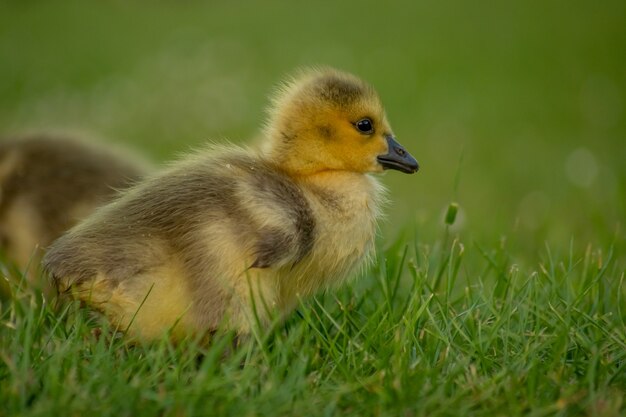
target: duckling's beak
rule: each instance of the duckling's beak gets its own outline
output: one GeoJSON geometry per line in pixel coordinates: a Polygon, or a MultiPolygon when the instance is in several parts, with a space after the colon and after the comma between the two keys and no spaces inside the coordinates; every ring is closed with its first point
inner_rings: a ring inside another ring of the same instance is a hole
{"type": "Polygon", "coordinates": [[[388,145],[388,153],[377,157],[378,162],[382,165],[384,169],[391,169],[398,170],[405,173],[414,173],[418,171],[419,167],[418,163],[415,159],[403,146],[398,143],[392,135],[387,135],[386,138],[388,145]]]}

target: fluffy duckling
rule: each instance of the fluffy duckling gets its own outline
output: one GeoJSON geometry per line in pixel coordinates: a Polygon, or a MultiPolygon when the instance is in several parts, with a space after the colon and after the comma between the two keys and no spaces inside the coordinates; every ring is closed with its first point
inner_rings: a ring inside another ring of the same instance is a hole
{"type": "Polygon", "coordinates": [[[260,150],[217,145],[173,164],[170,168],[126,191],[119,199],[105,206],[54,243],[43,261],[60,291],[68,291],[100,311],[134,339],[155,339],[167,331],[173,339],[209,332],[224,325],[240,334],[248,333],[256,319],[265,324],[274,313],[286,314],[296,306],[298,299],[343,282],[364,264],[372,250],[383,194],[382,186],[369,174],[391,169],[413,174],[419,168],[415,159],[396,141],[374,88],[352,75],[330,69],[308,71],[285,85],[273,102],[260,150]]]}
{"type": "Polygon", "coordinates": [[[23,271],[30,265],[35,270],[41,258],[39,249],[47,246],[64,232],[88,215],[98,206],[112,199],[117,189],[126,188],[147,172],[147,164],[118,150],[60,134],[37,133],[22,137],[14,137],[0,140],[0,250],[23,271]]]}

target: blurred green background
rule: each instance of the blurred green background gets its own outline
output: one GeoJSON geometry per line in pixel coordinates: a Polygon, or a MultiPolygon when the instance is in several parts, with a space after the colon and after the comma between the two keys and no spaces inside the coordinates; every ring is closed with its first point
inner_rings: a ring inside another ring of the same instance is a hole
{"type": "Polygon", "coordinates": [[[67,129],[89,132],[131,145],[161,162],[208,140],[247,140],[258,135],[269,93],[284,76],[300,66],[325,64],[356,73],[378,88],[397,137],[420,161],[422,170],[412,177],[393,172],[384,175],[393,201],[383,228],[386,238],[416,229],[423,240],[441,236],[443,212],[451,200],[458,200],[462,212],[455,228],[471,240],[495,242],[505,236],[510,243],[530,248],[547,242],[567,248],[571,239],[578,245],[624,237],[626,210],[626,3],[622,1],[494,1],[384,2],[378,1],[316,2],[282,1],[117,1],[99,2],[75,1],[0,1],[0,131],[4,134],[36,129],[67,129]]]}

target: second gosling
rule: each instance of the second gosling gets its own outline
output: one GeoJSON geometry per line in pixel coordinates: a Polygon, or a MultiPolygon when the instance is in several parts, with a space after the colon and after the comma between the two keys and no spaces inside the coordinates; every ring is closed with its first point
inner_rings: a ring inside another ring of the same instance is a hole
{"type": "Polygon", "coordinates": [[[227,145],[215,146],[172,164],[170,168],[126,191],[119,199],[105,206],[53,244],[43,262],[60,291],[67,291],[103,313],[119,328],[127,330],[131,337],[146,340],[158,338],[168,330],[174,339],[205,333],[224,325],[240,334],[248,333],[256,315],[265,324],[275,312],[285,315],[297,305],[298,299],[345,281],[371,256],[384,190],[372,175],[389,168],[411,174],[419,169],[416,160],[396,141],[379,98],[374,89],[353,75],[330,69],[309,71],[286,83],[273,102],[261,148],[255,149],[227,145]]]}
{"type": "MultiPolygon", "coordinates": [[[[41,259],[41,251],[78,222],[94,211],[96,207],[112,200],[118,191],[131,185],[145,175],[150,169],[148,163],[125,150],[92,141],[71,134],[40,132],[0,139],[0,249],[21,271],[34,272],[32,267],[37,267],[41,259]]],[[[32,278],[36,274],[27,274],[32,278]]]]}

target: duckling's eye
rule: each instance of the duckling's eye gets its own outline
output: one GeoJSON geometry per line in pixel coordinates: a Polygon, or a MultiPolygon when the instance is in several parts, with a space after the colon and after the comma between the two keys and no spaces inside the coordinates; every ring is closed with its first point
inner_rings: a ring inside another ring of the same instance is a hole
{"type": "Polygon", "coordinates": [[[369,118],[365,118],[360,120],[355,123],[355,127],[362,133],[366,134],[370,134],[374,131],[372,122],[369,118]]]}

